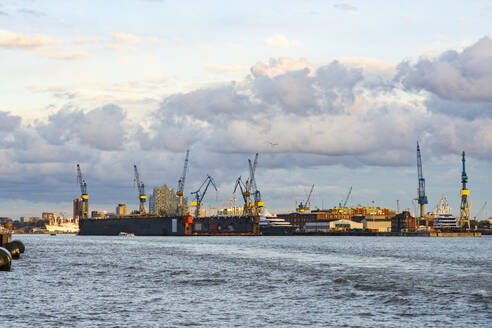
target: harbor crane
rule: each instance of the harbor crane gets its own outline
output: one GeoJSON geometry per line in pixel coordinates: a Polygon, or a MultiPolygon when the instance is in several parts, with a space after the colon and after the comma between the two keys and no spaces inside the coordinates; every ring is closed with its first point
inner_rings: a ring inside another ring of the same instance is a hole
{"type": "Polygon", "coordinates": [[[198,190],[190,193],[194,194],[196,200],[191,203],[192,206],[196,206],[195,217],[198,218],[202,201],[207,191],[210,184],[212,184],[212,185],[217,192],[217,188],[215,183],[213,179],[209,174],[206,178],[201,185],[198,190]],[[201,191],[204,186],[205,186],[203,192],[201,191]]]}
{"type": "Polygon", "coordinates": [[[78,165],[77,163],[77,180],[80,186],[81,194],[81,198],[80,196],[81,201],[79,201],[77,211],[79,213],[77,213],[80,219],[87,219],[88,217],[88,202],[89,196],[87,192],[87,185],[84,179],[83,178],[79,163],[78,165]]]}
{"type": "Polygon", "coordinates": [[[146,196],[143,182],[140,179],[139,173],[136,164],[134,164],[134,168],[135,182],[136,182],[139,193],[139,200],[140,204],[139,209],[139,214],[144,216],[145,212],[145,204],[147,196],[146,196]]]}
{"type": "Polygon", "coordinates": [[[421,154],[419,144],[417,140],[417,158],[418,180],[419,185],[418,190],[418,203],[420,206],[420,218],[425,218],[425,204],[428,204],[428,198],[425,194],[425,180],[423,176],[421,154]]]}
{"type": "Polygon", "coordinates": [[[254,202],[253,206],[255,210],[255,215],[259,214],[261,212],[261,208],[265,205],[264,204],[261,199],[261,194],[260,190],[258,190],[256,182],[255,172],[258,165],[258,158],[259,154],[257,153],[256,152],[255,158],[253,164],[252,164],[251,160],[248,159],[249,166],[250,170],[250,178],[249,180],[251,191],[254,196],[254,202]]]}
{"type": "Polygon", "coordinates": [[[465,166],[465,153],[463,150],[462,155],[462,179],[461,177],[462,188],[460,192],[461,198],[459,225],[462,229],[471,230],[470,221],[470,209],[471,205],[468,201],[468,197],[470,192],[466,187],[468,181],[468,177],[466,173],[465,166]]]}
{"type": "Polygon", "coordinates": [[[342,206],[342,203],[340,203],[340,207],[346,207],[347,204],[351,194],[352,190],[352,185],[349,189],[342,206]]]}
{"type": "Polygon", "coordinates": [[[239,186],[239,188],[241,193],[243,197],[244,202],[246,208],[246,204],[248,204],[248,196],[245,191],[246,191],[246,187],[243,181],[241,176],[239,176],[236,180],[235,187],[233,192],[234,194],[239,186]]]}
{"type": "Polygon", "coordinates": [[[234,194],[239,186],[244,202],[244,209],[243,213],[246,215],[256,215],[260,213],[261,209],[264,205],[261,199],[261,193],[258,189],[256,184],[255,173],[258,163],[258,158],[259,154],[257,152],[255,158],[253,162],[249,159],[248,160],[250,172],[249,178],[244,182],[242,181],[241,176],[237,178],[233,194],[234,194]],[[253,193],[254,197],[254,201],[252,203],[250,199],[250,198],[253,193]]]}
{"type": "Polygon", "coordinates": [[[310,200],[314,187],[314,183],[311,188],[307,198],[304,204],[301,201],[297,209],[298,212],[305,212],[305,211],[310,209],[310,200]]]}
{"type": "Polygon", "coordinates": [[[179,199],[177,213],[178,211],[178,215],[182,216],[184,215],[185,205],[183,204],[184,188],[187,171],[188,166],[189,152],[189,148],[186,152],[185,160],[184,165],[183,172],[178,182],[178,189],[176,193],[179,199]]]}

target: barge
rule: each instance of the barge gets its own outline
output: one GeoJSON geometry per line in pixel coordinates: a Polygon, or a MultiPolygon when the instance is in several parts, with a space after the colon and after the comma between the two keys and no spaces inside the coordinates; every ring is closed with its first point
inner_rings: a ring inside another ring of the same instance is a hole
{"type": "Polygon", "coordinates": [[[197,236],[201,235],[208,236],[228,236],[245,235],[256,236],[261,234],[259,228],[259,217],[255,216],[234,216],[222,217],[218,216],[194,218],[190,216],[158,217],[153,216],[121,216],[102,219],[96,219],[92,218],[79,220],[79,235],[118,235],[121,233],[131,233],[137,236],[197,236]]]}

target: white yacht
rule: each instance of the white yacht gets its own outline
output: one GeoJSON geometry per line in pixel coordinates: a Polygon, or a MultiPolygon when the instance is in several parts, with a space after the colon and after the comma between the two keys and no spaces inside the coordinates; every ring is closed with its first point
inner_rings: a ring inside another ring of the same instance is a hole
{"type": "Polygon", "coordinates": [[[448,204],[446,196],[442,194],[441,200],[435,213],[435,217],[433,227],[437,230],[450,229],[454,229],[458,228],[457,222],[457,218],[452,215],[451,209],[448,204]]]}

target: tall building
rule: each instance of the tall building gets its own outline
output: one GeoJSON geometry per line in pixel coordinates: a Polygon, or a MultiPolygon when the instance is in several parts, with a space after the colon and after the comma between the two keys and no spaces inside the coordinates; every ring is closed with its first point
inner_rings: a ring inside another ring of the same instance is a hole
{"type": "MultiPolygon", "coordinates": [[[[179,202],[179,200],[174,190],[168,188],[166,184],[162,185],[164,186],[154,188],[152,194],[149,198],[149,213],[165,216],[173,216],[178,214],[177,209],[179,202]]],[[[185,214],[189,213],[188,201],[187,198],[182,198],[185,205],[185,214]]]]}

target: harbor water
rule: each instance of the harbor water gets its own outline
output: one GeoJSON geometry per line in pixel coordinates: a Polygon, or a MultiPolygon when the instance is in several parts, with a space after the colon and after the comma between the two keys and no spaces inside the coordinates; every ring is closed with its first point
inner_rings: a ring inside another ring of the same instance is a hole
{"type": "Polygon", "coordinates": [[[220,327],[452,327],[490,327],[492,320],[492,236],[477,238],[359,237],[294,236],[278,237],[124,237],[60,235],[18,235],[13,238],[22,240],[27,248],[20,260],[12,262],[12,272],[0,272],[1,282],[0,327],[220,327]]]}

